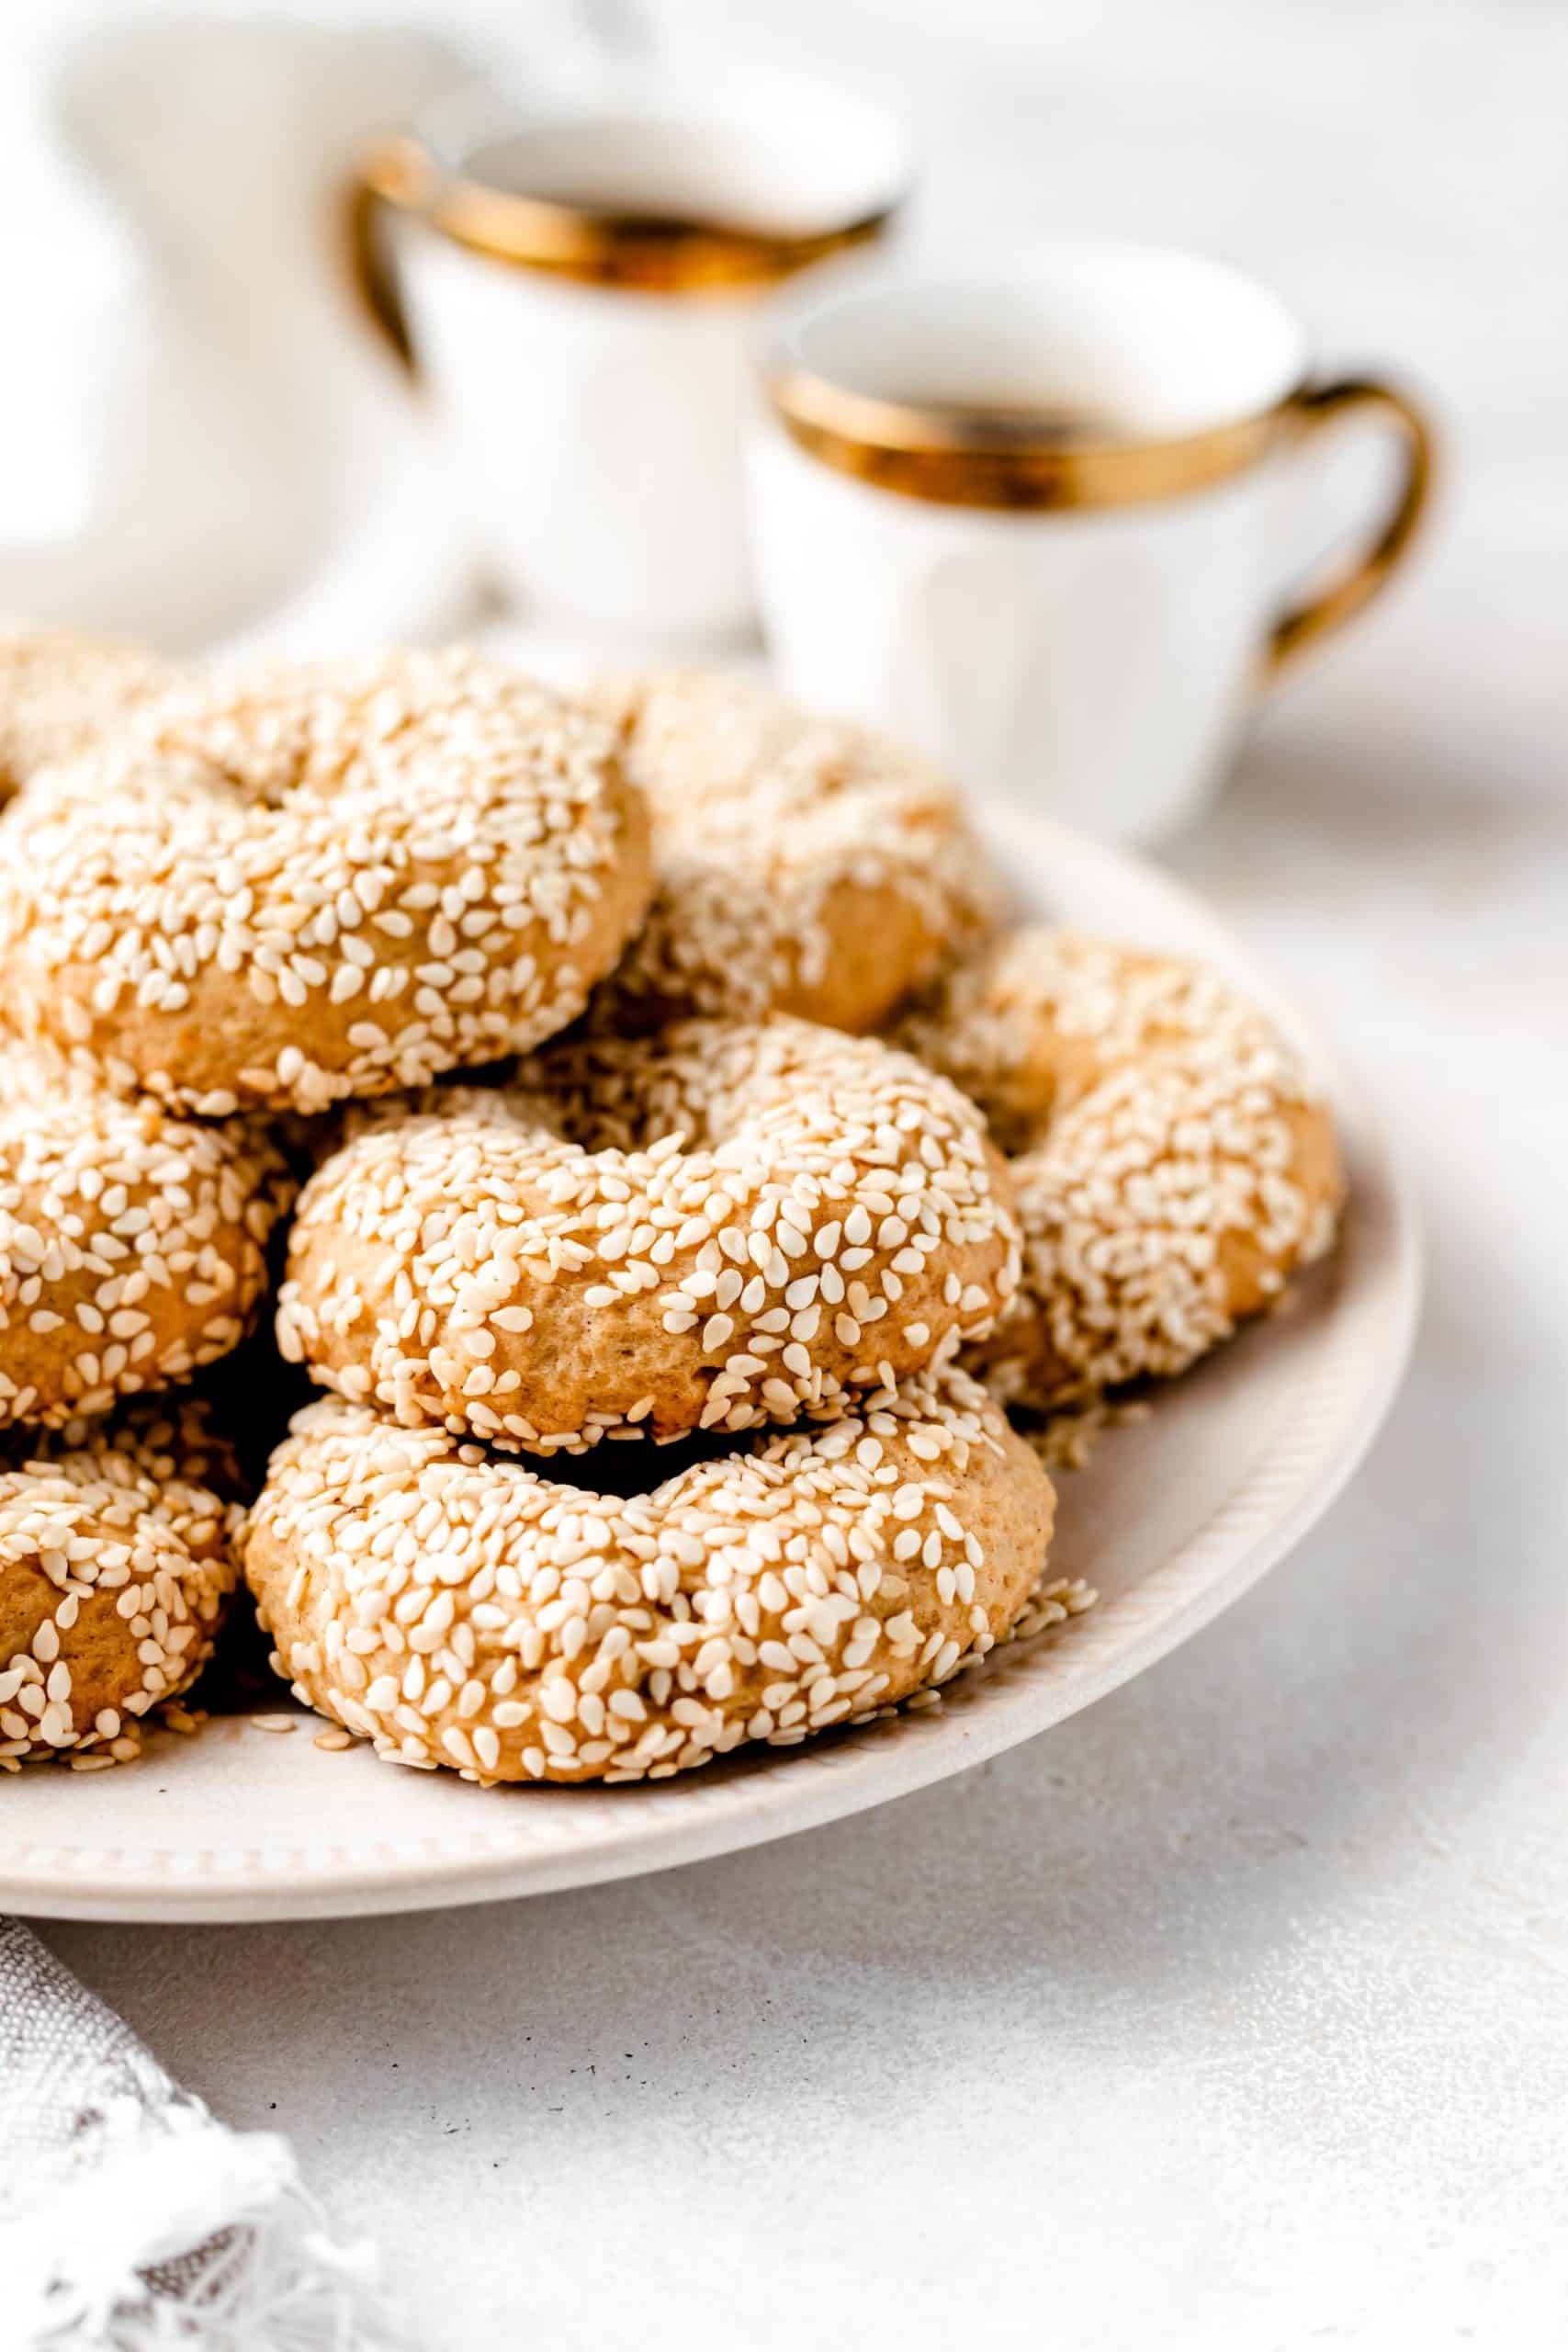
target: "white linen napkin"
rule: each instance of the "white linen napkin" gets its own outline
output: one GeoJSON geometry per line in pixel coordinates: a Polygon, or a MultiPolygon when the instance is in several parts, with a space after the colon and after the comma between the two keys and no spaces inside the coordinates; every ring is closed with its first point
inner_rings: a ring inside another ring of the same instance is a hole
{"type": "Polygon", "coordinates": [[[334,2242],[301,2181],[288,2142],[274,2134],[234,2132],[217,2123],[201,2101],[177,2086],[122,2020],[94,1996],[18,1922],[0,1918],[0,2274],[5,2281],[2,2333],[11,2352],[412,2352],[412,2343],[382,2294],[375,2250],[334,2242]]]}

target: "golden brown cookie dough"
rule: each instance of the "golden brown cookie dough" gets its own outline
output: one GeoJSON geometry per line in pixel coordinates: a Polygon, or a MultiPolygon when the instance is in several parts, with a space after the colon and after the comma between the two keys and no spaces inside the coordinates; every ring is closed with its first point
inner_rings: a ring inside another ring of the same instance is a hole
{"type": "Polygon", "coordinates": [[[226,1600],[237,1585],[236,1545],[242,1517],[238,1505],[199,1481],[199,1473],[224,1470],[220,1444],[186,1401],[158,1414],[140,1413],[129,1426],[103,1428],[67,1448],[47,1436],[30,1457],[12,1444],[0,1472],[0,1769],[57,1756],[78,1767],[130,1759],[139,1750],[141,1721],[152,1707],[186,1689],[210,1655],[226,1600]]]}
{"type": "Polygon", "coordinates": [[[571,1453],[618,1430],[663,1437],[695,1428],[732,1430],[852,1409],[852,1399],[930,1365],[988,1329],[1015,1290],[1018,1248],[1004,1169],[974,1107],[944,1080],[882,1044],[780,1017],[761,1023],[692,1020],[646,1041],[578,1037],[525,1061],[510,1091],[435,1090],[405,1115],[374,1114],[304,1189],[293,1229],[276,1328],[282,1351],[328,1385],[410,1426],[434,1423],[517,1450],[571,1453]]]}
{"type": "Polygon", "coordinates": [[[692,1012],[755,1019],[773,1010],[854,1032],[873,1029],[947,956],[981,936],[995,920],[997,891],[985,856],[951,786],[916,756],[854,725],[808,717],[749,679],[680,670],[603,684],[591,700],[618,726],[626,772],[646,792],[652,814],[657,888],[647,923],[622,966],[596,1000],[593,1017],[609,1030],[645,1029],[692,1012]]]}
{"type": "Polygon", "coordinates": [[[900,1026],[900,1038],[962,1085],[988,1114],[996,1138],[1009,1149],[1024,1241],[1022,1283],[1013,1306],[971,1357],[1006,1401],[1039,1409],[1147,1375],[1177,1374],[1278,1296],[1292,1275],[1331,1247],[1345,1186],[1330,1114],[1262,1013],[1203,967],[1037,927],[1010,935],[955,975],[900,1026]]]}
{"type": "Polygon", "coordinates": [[[642,915],[650,890],[645,808],[622,774],[605,726],[500,665],[459,650],[284,669],[170,695],[125,735],[45,775],[0,820],[0,989],[8,1017],[119,1091],[143,1089],[176,1107],[217,1118],[249,1105],[317,1111],[338,1100],[422,1083],[445,1070],[526,1049],[574,1018],[642,915]]]}
{"type": "Polygon", "coordinates": [[[23,1048],[0,1049],[0,1422],[59,1426],[77,1416],[105,1413],[118,1397],[175,1383],[236,1346],[267,1285],[266,1241],[292,1191],[280,1158],[254,1120],[217,1127],[175,1118],[151,1099],[130,1102],[68,1077],[23,1048]]]}
{"type": "Polygon", "coordinates": [[[39,768],[78,756],[175,683],[176,673],[142,649],[61,628],[0,628],[0,804],[11,798],[39,768]]]}
{"type": "Polygon", "coordinates": [[[866,1399],[853,1414],[810,1431],[755,1435],[743,1451],[699,1463],[630,1498],[565,1486],[440,1432],[397,1430],[365,1408],[327,1401],[299,1415],[247,1524],[244,1571],[297,1695],[376,1746],[386,1759],[491,1781],[660,1779],[752,1741],[788,1745],[943,1680],[1010,1632],[1039,1582],[1051,1532],[1055,1496],[1040,1463],[980,1385],[952,1367],[866,1399]]]}

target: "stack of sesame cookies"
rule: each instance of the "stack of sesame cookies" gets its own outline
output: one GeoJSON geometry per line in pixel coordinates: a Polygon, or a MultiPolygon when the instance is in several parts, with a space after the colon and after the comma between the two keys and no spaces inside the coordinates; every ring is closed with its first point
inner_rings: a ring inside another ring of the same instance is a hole
{"type": "Polygon", "coordinates": [[[527,1059],[501,1093],[457,1089],[398,1119],[370,1118],[310,1180],[294,1227],[278,1334],[338,1399],[298,1419],[249,1521],[245,1570],[299,1691],[396,1760],[493,1779],[662,1778],[753,1739],[786,1743],[942,1680],[1007,1634],[1040,1578],[1051,1525],[1052,1492],[1037,1460],[956,1355],[992,1327],[1017,1288],[1020,1244],[1005,1171],[974,1108],[949,1083],[897,1050],[779,1016],[761,1023],[692,1020],[639,1041],[583,1035],[527,1059]],[[570,1485],[545,1469],[562,1453],[587,1457],[570,1485]]]}
{"type": "MultiPolygon", "coordinates": [[[[1017,1291],[1021,1246],[1005,1169],[975,1107],[946,1080],[862,1030],[985,927],[983,866],[950,795],[898,755],[719,685],[670,684],[664,705],[708,714],[688,754],[694,791],[716,813],[728,787],[710,769],[727,741],[731,822],[710,821],[721,896],[741,893],[754,850],[778,899],[779,840],[795,825],[796,953],[735,967],[732,1000],[715,993],[727,950],[714,938],[697,1016],[624,955],[692,869],[668,756],[651,815],[624,707],[577,707],[466,651],[280,671],[214,685],[125,672],[112,713],[108,655],[73,733],[48,669],[60,753],[28,760],[0,830],[0,1415],[13,1430],[0,1491],[0,1762],[63,1754],[82,1768],[134,1753],[138,1724],[195,1675],[242,1565],[296,1690],[395,1760],[491,1780],[661,1777],[751,1738],[789,1742],[941,1679],[1003,1634],[1038,1584],[1050,1527],[1049,1484],[957,1354],[987,1335],[1017,1291]],[[279,1349],[333,1396],[299,1415],[243,1515],[212,1451],[213,1366],[252,1332],[276,1265],[279,1349]],[[880,909],[898,952],[868,994],[864,924],[880,909]],[[769,762],[782,766],[773,835],[733,821],[742,801],[760,813],[769,762]],[[581,1485],[544,1475],[558,1454],[586,1458],[581,1485]],[[842,1029],[793,1017],[804,995],[842,1029]]],[[[12,662],[15,738],[43,741],[22,685],[48,665],[12,662]]],[[[672,928],[694,944],[711,886],[672,928]]]]}
{"type": "Polygon", "coordinates": [[[1008,1419],[1185,1366],[1328,1244],[1342,1188],[1328,1120],[1262,1016],[1193,967],[1055,933],[1004,931],[987,864],[953,792],[921,763],[858,729],[807,718],[752,684],[686,673],[612,683],[572,703],[464,650],[281,669],[216,684],[172,678],[116,648],[73,703],[94,649],[14,642],[0,662],[0,744],[20,745],[0,849],[0,1766],[56,1755],[85,1770],[135,1754],[141,1724],[200,1669],[243,1577],[295,1695],[389,1760],[490,1783],[664,1779],[751,1742],[787,1746],[940,1685],[1039,1613],[1055,1500],[1039,1453],[1008,1419]]]}
{"type": "Polygon", "coordinates": [[[298,1693],[398,1762],[489,1781],[662,1779],[753,1740],[785,1745],[942,1681],[1010,1632],[1042,1577],[1055,1499],[1038,1460],[957,1357],[991,1330],[1017,1291],[1021,1250],[1009,1177],[978,1111],[947,1080],[880,1040],[857,1035],[981,932],[989,894],[980,856],[952,795],[915,763],[849,729],[818,727],[748,686],[682,676],[601,694],[628,778],[649,788],[656,882],[649,920],[572,1034],[516,1060],[501,1085],[444,1087],[346,1114],[299,1204],[278,1307],[279,1345],[336,1399],[298,1418],[248,1522],[245,1571],[298,1693]],[[889,942],[874,993],[868,990],[867,924],[889,942]],[[578,1480],[544,1475],[564,1456],[581,1458],[578,1480]]]}
{"type": "Polygon", "coordinates": [[[238,1568],[236,1498],[177,1413],[167,1450],[148,1453],[143,1402],[208,1372],[254,1329],[270,1285],[269,1246],[297,1188],[276,1114],[311,1114],[342,1098],[386,1091],[535,1045],[578,1013],[642,916],[650,888],[645,813],[602,725],[502,670],[457,653],[299,670],[216,687],[171,678],[131,653],[52,638],[7,639],[0,667],[0,723],[12,786],[0,865],[0,1765],[56,1754],[81,1765],[130,1757],[148,1710],[183,1690],[207,1657],[238,1568]]]}

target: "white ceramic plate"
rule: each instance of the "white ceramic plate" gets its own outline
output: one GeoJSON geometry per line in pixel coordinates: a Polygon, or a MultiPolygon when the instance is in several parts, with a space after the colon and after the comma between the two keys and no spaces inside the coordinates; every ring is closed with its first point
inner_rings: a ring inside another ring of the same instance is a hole
{"type": "Polygon", "coordinates": [[[1165,1393],[1150,1419],[1111,1430],[1085,1471],[1064,1478],[1053,1571],[1086,1577],[1102,1594],[1099,1608],[1054,1634],[1011,1647],[949,1688],[942,1705],[788,1751],[746,1754],[678,1781],[643,1787],[483,1791],[446,1775],[396,1772],[364,1751],[318,1751],[305,1715],[290,1736],[263,1736],[243,1717],[216,1721],[196,1739],[158,1733],[139,1765],[96,1776],[40,1770],[0,1781],[0,1906],[41,1915],[131,1920],[238,1920],[373,1912],[475,1902],[648,1871],[789,1834],[920,1788],[1033,1736],[1122,1683],[1191,1635],[1280,1559],[1324,1510],[1362,1455],[1396,1388],[1415,1322],[1420,1264],[1409,1204],[1353,1080],[1199,902],[1147,865],[1011,810],[992,830],[1023,894],[1042,910],[1110,934],[1208,956],[1271,1006],[1322,1070],[1341,1120],[1354,1192],[1341,1247],[1268,1323],[1256,1326],[1165,1393]]]}

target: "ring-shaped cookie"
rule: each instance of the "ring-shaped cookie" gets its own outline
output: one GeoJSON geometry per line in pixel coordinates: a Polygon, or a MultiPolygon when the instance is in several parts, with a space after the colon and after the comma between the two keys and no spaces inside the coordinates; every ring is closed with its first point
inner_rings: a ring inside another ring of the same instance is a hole
{"type": "Polygon", "coordinates": [[[257,1121],[241,1120],[221,1126],[177,1118],[148,1097],[132,1102],[75,1080],[23,1048],[0,1050],[0,1422],[59,1427],[77,1415],[103,1414],[118,1398],[176,1383],[239,1344],[267,1286],[266,1242],[293,1190],[283,1161],[257,1121]]]}
{"type": "Polygon", "coordinates": [[[1145,1377],[1178,1374],[1279,1295],[1293,1274],[1331,1247],[1345,1185],[1331,1115],[1292,1053],[1259,1010],[1204,967],[1066,933],[1031,927],[1009,935],[953,976],[900,1027],[901,1040],[963,1086],[989,1116],[996,1137],[1009,1150],[1024,1242],[1022,1277],[1013,1306],[971,1358],[1007,1401],[1040,1409],[1145,1377]]]}
{"type": "Polygon", "coordinates": [[[607,728],[502,666],[457,651],[293,668],[179,690],[78,761],[50,770],[0,819],[0,987],[10,1019],[121,1092],[140,1090],[207,1117],[254,1106],[318,1111],[345,1097],[380,1093],[530,1047],[574,1018],[642,915],[650,888],[644,806],[622,775],[607,728]]]}
{"type": "Polygon", "coordinates": [[[434,1423],[520,1451],[578,1451],[607,1434],[670,1435],[829,1416],[946,1356],[989,1329],[1015,1290],[1019,1254],[1005,1170],[975,1108],[948,1082],[886,1045],[781,1017],[759,1023],[691,1020],[644,1042],[579,1036],[525,1060],[509,1090],[437,1089],[407,1112],[374,1112],[305,1186],[292,1230],[276,1328],[283,1352],[327,1385],[409,1426],[434,1423]]]}
{"type": "Polygon", "coordinates": [[[630,1498],[567,1486],[438,1431],[400,1430],[364,1408],[330,1400],[298,1415],[246,1524],[244,1571],[295,1693],[398,1762],[488,1781],[663,1779],[750,1740],[787,1746],[943,1680],[1010,1631],[1039,1582],[1051,1532],[1055,1496],[1037,1457],[979,1385],[952,1367],[866,1400],[858,1412],[815,1430],[756,1435],[742,1451],[701,1462],[630,1498]]]}
{"type": "Polygon", "coordinates": [[[997,885],[957,795],[942,776],[907,751],[853,724],[807,716],[749,679],[678,671],[601,684],[590,699],[617,725],[626,771],[646,792],[653,821],[656,890],[647,922],[621,966],[595,999],[594,1019],[610,1032],[648,1029],[689,1013],[752,1018],[778,1011],[853,1032],[872,1031],[944,960],[981,937],[996,920],[997,885]]]}
{"type": "Polygon", "coordinates": [[[30,1453],[13,1442],[0,1468],[0,1770],[56,1757],[80,1769],[134,1758],[147,1711],[187,1689],[209,1657],[228,1599],[238,1583],[236,1548],[242,1516],[227,1483],[227,1453],[190,1398],[132,1407],[124,1420],[70,1434],[70,1443],[46,1434],[30,1453]]]}

